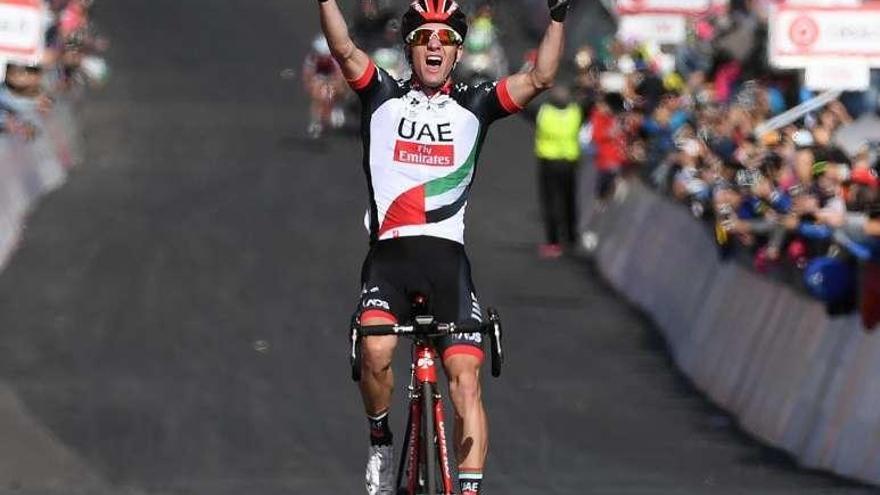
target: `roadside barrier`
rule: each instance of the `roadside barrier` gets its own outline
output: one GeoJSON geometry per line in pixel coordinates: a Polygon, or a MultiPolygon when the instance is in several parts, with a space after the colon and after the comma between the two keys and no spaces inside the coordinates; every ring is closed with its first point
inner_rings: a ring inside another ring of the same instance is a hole
{"type": "Polygon", "coordinates": [[[68,169],[81,161],[81,142],[74,116],[73,102],[58,99],[47,114],[42,115],[35,106],[23,108],[19,115],[23,119],[35,125],[37,129],[35,138],[28,141],[15,136],[0,133],[0,269],[4,266],[19,240],[22,225],[28,212],[39,197],[61,186],[65,181],[68,169]]]}
{"type": "MultiPolygon", "coordinates": [[[[618,291],[651,315],[665,336],[676,363],[700,390],[737,419],[741,427],[767,443],[791,453],[804,467],[826,470],[879,485],[880,481],[880,332],[867,333],[857,315],[828,317],[823,304],[783,283],[761,275],[739,265],[720,261],[710,232],[683,207],[645,187],[640,181],[630,180],[627,197],[593,218],[592,227],[599,237],[596,255],[598,269],[618,291]]],[[[590,170],[585,168],[585,197],[589,197],[590,170]]],[[[590,210],[588,198],[583,209],[590,210]]]]}

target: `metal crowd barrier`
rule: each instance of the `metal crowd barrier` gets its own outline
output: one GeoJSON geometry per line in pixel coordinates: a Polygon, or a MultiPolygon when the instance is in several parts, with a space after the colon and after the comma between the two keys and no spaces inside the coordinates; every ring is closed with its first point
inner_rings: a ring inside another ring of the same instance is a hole
{"type": "Polygon", "coordinates": [[[40,114],[36,108],[26,109],[20,116],[36,126],[38,132],[32,141],[5,134],[0,134],[0,269],[7,262],[19,239],[22,225],[28,212],[38,198],[61,186],[66,178],[68,169],[82,160],[82,148],[78,127],[75,121],[73,103],[60,98],[46,115],[40,114]]]}
{"type": "Polygon", "coordinates": [[[857,315],[829,317],[822,303],[781,282],[769,279],[735,263],[720,262],[713,240],[704,225],[694,220],[688,210],[642,185],[639,181],[629,181],[629,195],[593,219],[592,225],[600,238],[596,254],[599,269],[615,288],[650,314],[666,337],[676,363],[706,395],[736,418],[742,427],[765,442],[790,453],[805,467],[825,470],[880,485],[880,364],[880,332],[866,333],[857,315]]]}

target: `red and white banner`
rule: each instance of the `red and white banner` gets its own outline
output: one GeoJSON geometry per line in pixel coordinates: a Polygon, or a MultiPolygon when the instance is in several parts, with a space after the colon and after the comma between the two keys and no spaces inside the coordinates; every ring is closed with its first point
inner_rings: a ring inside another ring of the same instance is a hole
{"type": "Polygon", "coordinates": [[[728,0],[617,0],[616,5],[616,10],[619,15],[646,14],[667,14],[690,15],[699,15],[726,10],[728,4],[728,0]]]}
{"type": "Polygon", "coordinates": [[[687,32],[686,25],[686,16],[679,14],[640,14],[638,15],[622,15],[618,20],[617,38],[627,42],[642,42],[651,41],[660,44],[676,44],[683,43],[686,39],[687,32]]]}
{"type": "Polygon", "coordinates": [[[45,12],[42,0],[0,0],[0,60],[4,59],[29,63],[37,63],[42,56],[44,46],[45,22],[45,12]]]}
{"type": "Polygon", "coordinates": [[[769,57],[772,65],[781,68],[803,68],[829,58],[852,58],[866,60],[872,66],[880,66],[880,2],[871,2],[858,6],[836,6],[830,7],[797,5],[797,6],[783,4],[771,10],[770,23],[769,57]]]}

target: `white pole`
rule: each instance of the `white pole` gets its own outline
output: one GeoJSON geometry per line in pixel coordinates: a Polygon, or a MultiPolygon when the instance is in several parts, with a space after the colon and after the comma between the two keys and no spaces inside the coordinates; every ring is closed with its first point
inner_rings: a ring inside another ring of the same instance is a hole
{"type": "Polygon", "coordinates": [[[772,131],[785,126],[797,120],[808,113],[824,106],[838,98],[842,92],[839,90],[829,90],[818,95],[766,121],[758,125],[755,129],[754,134],[758,137],[767,132],[772,131]]]}

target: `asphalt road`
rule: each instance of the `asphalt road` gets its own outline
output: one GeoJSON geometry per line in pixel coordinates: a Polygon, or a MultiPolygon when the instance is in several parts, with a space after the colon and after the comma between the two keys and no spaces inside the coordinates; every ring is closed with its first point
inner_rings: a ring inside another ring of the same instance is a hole
{"type": "MultiPolygon", "coordinates": [[[[356,389],[348,377],[345,334],[366,242],[361,219],[367,196],[360,166],[360,145],[353,137],[337,136],[316,145],[303,139],[307,103],[297,80],[280,77],[284,69],[297,69],[318,21],[314,2],[299,0],[117,0],[97,3],[97,15],[112,41],[110,86],[92,96],[83,112],[89,161],[33,212],[23,243],[0,280],[0,494],[358,494],[361,488],[367,432],[356,389]]],[[[721,494],[866,493],[868,489],[797,469],[783,456],[750,442],[675,373],[651,324],[611,292],[587,266],[575,260],[540,261],[535,257],[539,230],[528,124],[514,118],[498,123],[488,138],[469,210],[468,246],[483,304],[498,306],[506,323],[509,362],[500,380],[485,379],[485,398],[493,429],[485,492],[499,494],[721,494]]],[[[400,430],[402,412],[392,418],[400,430]]]]}

